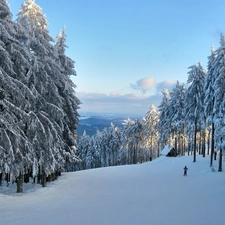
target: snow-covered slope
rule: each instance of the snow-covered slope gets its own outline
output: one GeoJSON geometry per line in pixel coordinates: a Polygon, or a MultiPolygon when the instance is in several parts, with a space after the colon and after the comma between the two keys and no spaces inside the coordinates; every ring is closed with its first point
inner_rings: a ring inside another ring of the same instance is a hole
{"type": "Polygon", "coordinates": [[[47,188],[37,188],[37,186],[29,184],[25,188],[25,193],[21,194],[11,193],[12,188],[0,187],[0,224],[9,225],[39,225],[41,224],[50,225],[131,225],[219,225],[225,222],[225,205],[224,201],[225,181],[225,173],[213,172],[209,165],[209,158],[204,159],[200,156],[197,157],[197,163],[192,163],[192,157],[186,157],[168,158],[163,156],[149,163],[134,165],[103,168],[71,173],[65,173],[56,181],[48,184],[47,188]],[[183,177],[183,168],[185,165],[189,168],[187,177],[183,177]]]}

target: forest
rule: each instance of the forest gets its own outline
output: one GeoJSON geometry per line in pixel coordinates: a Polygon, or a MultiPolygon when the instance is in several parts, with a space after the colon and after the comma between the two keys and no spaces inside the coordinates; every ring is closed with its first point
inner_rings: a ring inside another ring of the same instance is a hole
{"type": "Polygon", "coordinates": [[[33,0],[29,0],[23,4],[18,14],[16,22],[12,21],[12,16],[6,0],[1,0],[0,3],[0,111],[0,134],[1,138],[0,149],[0,185],[2,184],[2,180],[6,180],[8,186],[10,179],[17,184],[17,192],[23,192],[23,182],[29,182],[30,175],[33,179],[33,182],[40,182],[44,188],[46,185],[46,180],[53,180],[72,162],[78,159],[75,153],[76,139],[76,128],[79,120],[77,110],[80,104],[80,100],[76,97],[75,90],[75,85],[70,78],[71,75],[76,75],[74,68],[74,61],[65,55],[66,43],[66,35],[64,27],[55,40],[50,36],[47,27],[48,22],[40,7],[33,0]]]}
{"type": "Polygon", "coordinates": [[[76,76],[73,60],[66,55],[66,31],[63,27],[55,39],[51,37],[47,28],[48,22],[40,7],[32,0],[23,3],[15,21],[13,21],[9,6],[5,0],[0,0],[0,125],[0,185],[17,182],[17,192],[23,192],[23,183],[32,181],[46,186],[46,182],[54,180],[64,171],[74,171],[101,167],[141,163],[153,160],[159,156],[161,151],[167,144],[174,147],[178,155],[193,155],[193,162],[197,161],[197,155],[211,154],[209,165],[213,166],[213,160],[219,157],[219,166],[218,171],[222,171],[222,163],[225,141],[224,123],[225,97],[225,39],[221,33],[220,45],[218,49],[211,48],[211,54],[208,58],[207,71],[200,64],[189,66],[187,84],[182,84],[178,82],[171,92],[166,89],[162,90],[162,100],[158,107],[151,105],[148,112],[142,118],[125,120],[122,129],[113,125],[101,131],[97,131],[95,135],[89,136],[85,133],[81,136],[76,135],[76,131],[79,120],[78,110],[81,104],[80,100],[76,97],[76,86],[69,77],[76,76]]]}
{"type": "Polygon", "coordinates": [[[203,68],[201,62],[188,68],[188,75],[187,84],[180,84],[178,80],[176,85],[170,93],[167,89],[162,90],[163,97],[161,102],[158,107],[151,105],[149,110],[142,119],[138,119],[134,120],[128,119],[124,121],[124,127],[122,130],[112,124],[110,128],[106,128],[101,132],[97,131],[96,135],[90,137],[84,132],[83,136],[78,137],[77,146],[77,156],[83,160],[72,168],[76,170],[108,166],[140,163],[153,160],[160,155],[160,151],[167,145],[173,146],[179,156],[189,155],[193,155],[193,162],[197,161],[197,154],[203,156],[210,155],[210,160],[209,165],[213,166],[213,160],[217,160],[217,153],[219,156],[219,162],[218,171],[222,171],[223,156],[225,141],[224,123],[225,123],[224,113],[225,107],[225,86],[224,82],[225,78],[225,40],[223,34],[221,34],[220,45],[218,49],[211,48],[211,54],[208,58],[208,66],[207,71],[203,68]]]}

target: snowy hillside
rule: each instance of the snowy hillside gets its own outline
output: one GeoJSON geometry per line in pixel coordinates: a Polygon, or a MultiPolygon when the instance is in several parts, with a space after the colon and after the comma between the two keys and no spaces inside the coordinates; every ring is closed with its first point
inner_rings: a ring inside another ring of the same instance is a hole
{"type": "Polygon", "coordinates": [[[192,163],[192,157],[186,157],[168,158],[163,156],[149,163],[135,165],[112,167],[89,170],[72,173],[64,173],[57,181],[48,184],[47,188],[39,188],[34,185],[25,186],[25,194],[10,193],[13,187],[0,187],[0,224],[9,225],[38,225],[42,224],[51,225],[145,225],[218,225],[225,223],[225,206],[224,201],[225,177],[224,173],[213,172],[209,165],[209,158],[204,159],[200,156],[197,157],[197,163],[192,163]],[[183,177],[183,168],[185,165],[189,168],[187,177],[183,177]]]}

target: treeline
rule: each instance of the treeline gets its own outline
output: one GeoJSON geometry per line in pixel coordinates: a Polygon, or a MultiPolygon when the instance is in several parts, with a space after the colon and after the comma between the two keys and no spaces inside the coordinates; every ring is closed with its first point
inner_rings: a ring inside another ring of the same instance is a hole
{"type": "Polygon", "coordinates": [[[78,119],[77,108],[78,110],[80,102],[75,93],[74,88],[76,87],[70,79],[70,75],[76,75],[73,60],[66,56],[65,52],[66,46],[65,44],[66,38],[65,28],[60,32],[55,41],[49,34],[47,27],[47,19],[43,14],[41,8],[36,4],[34,0],[29,0],[23,4],[19,12],[16,22],[12,21],[12,16],[6,0],[0,0],[0,139],[0,186],[3,180],[9,181],[13,178],[17,183],[17,192],[23,192],[23,181],[28,182],[30,175],[44,186],[46,185],[46,180],[56,179],[60,172],[76,159],[75,150],[76,142],[75,135],[78,119]]]}
{"type": "Polygon", "coordinates": [[[216,159],[217,153],[219,153],[219,166],[218,171],[222,171],[222,165],[225,142],[225,134],[224,130],[225,124],[225,47],[225,40],[223,35],[221,33],[220,42],[220,46],[216,51],[213,46],[211,49],[211,54],[208,58],[207,72],[203,67],[201,63],[189,67],[187,83],[187,88],[178,82],[175,88],[170,93],[166,90],[163,91],[163,98],[159,108],[159,120],[158,131],[160,135],[159,143],[163,145],[170,143],[175,147],[180,155],[183,155],[185,150],[189,153],[193,153],[193,162],[196,162],[196,154],[199,153],[204,157],[206,153],[210,153],[210,166],[213,166],[213,159],[216,159]]]}
{"type": "Polygon", "coordinates": [[[196,162],[196,155],[199,154],[203,155],[210,154],[210,166],[213,166],[213,159],[216,159],[217,153],[219,153],[219,166],[218,171],[222,171],[222,162],[225,143],[225,42],[224,37],[221,33],[220,47],[216,50],[212,46],[211,54],[208,58],[208,66],[207,71],[203,68],[201,63],[189,67],[187,84],[180,84],[179,81],[170,93],[165,88],[162,92],[163,98],[157,110],[153,105],[142,120],[138,119],[133,121],[129,119],[124,123],[124,129],[112,126],[101,132],[97,132],[96,135],[90,137],[85,134],[78,139],[78,148],[77,153],[82,161],[81,163],[75,163],[73,170],[86,169],[107,166],[126,164],[134,164],[148,161],[158,156],[160,151],[168,144],[174,147],[179,155],[192,154],[194,162],[196,162]]]}
{"type": "Polygon", "coordinates": [[[128,119],[123,122],[124,128],[115,127],[112,123],[110,127],[106,128],[101,132],[97,131],[96,135],[90,136],[86,135],[86,132],[84,132],[83,136],[78,137],[77,144],[77,154],[81,161],[71,165],[70,170],[79,170],[102,167],[130,164],[135,164],[153,160],[154,159],[159,156],[159,142],[158,144],[159,135],[157,131],[157,128],[159,116],[156,108],[153,104],[149,110],[146,114],[143,119],[138,119],[134,120],[128,119]]]}

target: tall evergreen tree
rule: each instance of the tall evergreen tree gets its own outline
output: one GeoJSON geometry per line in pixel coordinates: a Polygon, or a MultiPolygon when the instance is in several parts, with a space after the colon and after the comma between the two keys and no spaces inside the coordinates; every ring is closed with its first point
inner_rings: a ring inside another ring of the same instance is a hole
{"type": "Polygon", "coordinates": [[[118,153],[121,147],[121,132],[119,128],[117,127],[112,123],[111,122],[111,126],[108,129],[108,140],[110,152],[110,164],[114,166],[118,164],[118,153]]]}
{"type": "Polygon", "coordinates": [[[47,27],[47,18],[43,15],[41,7],[36,4],[34,0],[29,0],[23,4],[19,12],[17,22],[27,29],[30,36],[29,40],[25,44],[27,48],[31,51],[33,57],[31,70],[27,71],[28,81],[28,86],[36,96],[34,121],[34,125],[29,131],[36,137],[33,141],[33,143],[36,147],[36,156],[38,160],[41,172],[43,175],[43,186],[45,186],[46,176],[60,170],[70,161],[76,158],[73,149],[75,142],[73,136],[75,132],[76,125],[78,122],[77,117],[78,99],[74,97],[69,103],[71,108],[68,114],[66,111],[64,95],[63,90],[67,89],[66,93],[73,97],[74,92],[71,86],[71,82],[66,76],[65,70],[59,62],[60,61],[53,45],[52,46],[53,39],[49,34],[47,27]],[[74,113],[75,115],[73,121],[68,121],[68,116],[74,113]],[[42,133],[38,133],[36,127],[42,127],[42,133]],[[73,131],[69,129],[73,127],[73,131]]]}
{"type": "Polygon", "coordinates": [[[211,54],[208,58],[208,69],[205,84],[205,93],[204,106],[204,110],[206,118],[206,126],[207,126],[209,130],[211,126],[211,150],[210,165],[211,167],[213,163],[214,145],[214,114],[213,110],[215,102],[215,91],[214,87],[216,78],[216,72],[215,74],[216,68],[216,53],[214,47],[212,46],[211,50],[211,54]]]}
{"type": "Polygon", "coordinates": [[[139,119],[137,119],[134,121],[133,121],[129,119],[124,121],[124,132],[123,132],[125,143],[128,149],[128,160],[129,164],[136,164],[139,162],[141,163],[143,159],[142,143],[144,139],[143,132],[143,121],[139,119]]]}
{"type": "Polygon", "coordinates": [[[216,151],[220,151],[219,169],[217,170],[222,171],[222,152],[224,151],[225,135],[225,130],[224,128],[225,124],[224,120],[225,108],[225,60],[225,39],[223,35],[221,33],[221,38],[220,42],[221,46],[217,49],[217,55],[215,64],[215,68],[214,75],[216,78],[214,86],[215,94],[215,98],[214,107],[213,111],[215,119],[215,139],[216,151]]]}
{"type": "Polygon", "coordinates": [[[124,146],[124,150],[125,148],[127,152],[127,162],[128,164],[132,164],[133,163],[132,159],[133,161],[133,145],[130,137],[131,131],[130,131],[133,125],[134,125],[134,121],[132,119],[128,118],[127,120],[124,120],[123,124],[124,128],[123,128],[122,145],[124,146]]]}
{"type": "Polygon", "coordinates": [[[178,151],[178,153],[182,155],[184,154],[183,149],[183,143],[185,138],[184,135],[185,124],[184,107],[184,102],[186,91],[186,90],[183,84],[182,86],[177,80],[177,84],[176,85],[170,93],[169,106],[169,111],[168,115],[169,119],[171,122],[171,134],[173,134],[177,140],[177,141],[179,144],[179,149],[177,149],[177,146],[175,146],[178,151]]]}
{"type": "MultiPolygon", "coordinates": [[[[1,138],[0,149],[0,170],[3,174],[11,173],[18,178],[17,187],[17,192],[23,192],[23,174],[32,166],[33,160],[33,145],[27,137],[26,128],[28,126],[29,118],[29,114],[32,110],[32,105],[35,98],[30,89],[26,86],[27,80],[26,72],[30,66],[30,61],[31,55],[22,44],[27,40],[27,36],[22,27],[12,21],[11,14],[8,5],[5,0],[1,0],[0,3],[0,59],[0,118],[0,134],[1,138]]],[[[3,177],[0,174],[0,179],[3,177]]]]}
{"type": "Polygon", "coordinates": [[[189,137],[189,139],[193,136],[193,141],[194,145],[193,147],[194,153],[194,157],[193,161],[196,162],[197,144],[197,132],[203,129],[204,129],[204,88],[206,73],[201,64],[199,62],[198,66],[194,65],[189,67],[190,71],[188,73],[188,81],[187,81],[190,85],[187,90],[185,98],[185,115],[187,122],[187,129],[186,131],[189,137]]]}
{"type": "Polygon", "coordinates": [[[150,149],[150,153],[148,159],[146,159],[146,161],[151,160],[157,156],[159,154],[156,154],[158,149],[158,140],[159,136],[157,128],[158,127],[159,117],[159,113],[156,108],[155,105],[151,105],[150,108],[150,110],[145,114],[144,121],[144,126],[143,124],[144,130],[144,137],[146,145],[145,147],[148,149],[150,149]]]}
{"type": "Polygon", "coordinates": [[[87,169],[87,164],[89,163],[87,163],[90,146],[90,138],[86,133],[86,131],[84,131],[83,135],[78,138],[77,149],[77,153],[78,157],[82,160],[80,162],[76,163],[77,167],[76,169],[78,170],[82,170],[87,169]]]}
{"type": "Polygon", "coordinates": [[[167,89],[164,89],[162,92],[163,96],[162,100],[158,108],[159,113],[159,117],[158,130],[160,137],[159,136],[160,147],[163,148],[164,148],[165,145],[168,144],[170,137],[169,139],[170,128],[170,124],[171,122],[168,117],[169,109],[169,93],[167,89]]]}
{"type": "Polygon", "coordinates": [[[66,52],[66,37],[65,26],[64,28],[57,36],[55,47],[55,49],[57,56],[56,62],[60,64],[60,65],[62,76],[61,86],[59,88],[58,86],[59,92],[63,100],[63,104],[62,107],[64,114],[64,127],[63,132],[64,138],[68,144],[68,146],[71,146],[76,145],[74,137],[76,136],[76,131],[77,125],[79,121],[78,119],[78,115],[77,111],[79,107],[80,103],[79,99],[76,96],[75,90],[76,86],[72,81],[70,78],[71,75],[76,75],[76,71],[74,69],[74,61],[66,55],[65,50],[66,52]]]}

